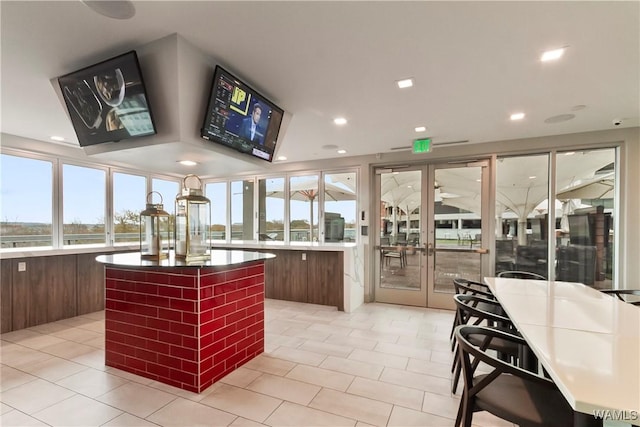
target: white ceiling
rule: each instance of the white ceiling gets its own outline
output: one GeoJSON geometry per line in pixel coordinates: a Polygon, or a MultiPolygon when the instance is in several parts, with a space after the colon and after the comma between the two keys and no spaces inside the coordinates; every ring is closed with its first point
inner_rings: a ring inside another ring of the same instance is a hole
{"type": "MultiPolygon", "coordinates": [[[[323,146],[334,145],[347,151],[346,156],[391,152],[393,148],[410,146],[413,138],[431,136],[435,144],[465,140],[474,143],[608,129],[614,119],[624,119],[620,127],[638,127],[640,112],[640,2],[620,2],[310,2],[281,2],[135,1],[136,16],[128,20],[114,20],[97,14],[79,1],[1,1],[1,132],[44,141],[58,134],[77,146],[74,130],[49,80],[175,33],[271,98],[291,115],[291,121],[279,141],[278,154],[299,161],[343,156],[323,146]],[[543,51],[568,45],[565,56],[558,62],[543,63],[538,60],[543,51]],[[408,77],[415,78],[415,87],[399,91],[394,81],[408,77]],[[557,123],[544,123],[547,118],[574,113],[574,119],[557,123]],[[345,116],[350,122],[341,128],[331,122],[337,116],[345,116]],[[523,111],[526,119],[511,123],[509,114],[523,111]],[[415,126],[426,125],[426,133],[415,134],[415,126]]],[[[187,153],[201,162],[200,174],[214,170],[232,172],[220,151],[174,142],[161,146],[145,147],[102,155],[102,159],[122,161],[144,169],[162,167],[166,172],[183,173],[184,167],[175,163],[187,153]]],[[[237,163],[242,168],[256,168],[250,164],[237,163]]]]}

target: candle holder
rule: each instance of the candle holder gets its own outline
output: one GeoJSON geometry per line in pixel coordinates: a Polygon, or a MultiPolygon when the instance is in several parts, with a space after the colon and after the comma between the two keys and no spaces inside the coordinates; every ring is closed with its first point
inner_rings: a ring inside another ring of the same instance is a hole
{"type": "Polygon", "coordinates": [[[210,244],[209,232],[211,219],[211,207],[209,199],[203,195],[201,180],[198,176],[191,174],[183,178],[181,194],[177,195],[175,203],[176,220],[174,237],[175,257],[187,261],[208,259],[210,255],[208,251],[210,244]]]}
{"type": "Polygon", "coordinates": [[[163,210],[162,195],[157,192],[153,191],[147,194],[146,209],[140,213],[140,251],[142,259],[158,260],[167,259],[169,255],[170,231],[170,223],[169,214],[163,210]],[[160,203],[154,204],[152,201],[154,193],[160,195],[160,203]]]}

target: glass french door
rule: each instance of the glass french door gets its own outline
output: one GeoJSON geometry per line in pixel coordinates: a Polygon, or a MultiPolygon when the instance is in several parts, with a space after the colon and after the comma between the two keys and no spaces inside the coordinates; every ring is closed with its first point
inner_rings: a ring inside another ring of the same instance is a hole
{"type": "Polygon", "coordinates": [[[394,169],[377,169],[376,174],[376,184],[379,208],[378,229],[376,234],[378,253],[376,257],[377,273],[375,292],[375,301],[408,305],[425,306],[427,300],[425,242],[426,233],[423,203],[426,199],[423,191],[426,174],[425,165],[410,168],[394,169]]]}
{"type": "Polygon", "coordinates": [[[489,271],[488,251],[483,244],[489,242],[489,232],[488,221],[483,221],[488,215],[488,192],[489,162],[422,165],[398,169],[388,168],[376,170],[377,201],[380,207],[377,226],[375,300],[381,302],[436,308],[453,309],[453,278],[460,277],[475,280],[481,280],[483,273],[489,271]]]}

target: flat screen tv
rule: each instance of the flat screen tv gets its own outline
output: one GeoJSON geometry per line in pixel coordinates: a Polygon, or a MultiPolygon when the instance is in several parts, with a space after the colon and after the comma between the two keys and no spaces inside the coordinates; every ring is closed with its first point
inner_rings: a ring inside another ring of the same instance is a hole
{"type": "Polygon", "coordinates": [[[270,162],[272,161],[283,116],[283,110],[233,75],[218,65],[215,70],[209,101],[201,133],[203,138],[270,162]]]}
{"type": "Polygon", "coordinates": [[[81,147],[151,135],[156,132],[136,52],[131,51],[58,78],[59,85],[81,147]]]}

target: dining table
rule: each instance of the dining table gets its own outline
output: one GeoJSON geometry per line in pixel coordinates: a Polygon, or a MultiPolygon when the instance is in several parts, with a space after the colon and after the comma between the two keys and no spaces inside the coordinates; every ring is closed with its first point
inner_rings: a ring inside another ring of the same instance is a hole
{"type": "Polygon", "coordinates": [[[544,371],[555,383],[574,411],[574,426],[602,426],[605,420],[640,426],[640,307],[632,305],[580,283],[557,281],[486,277],[485,282],[534,353],[544,371]]]}

